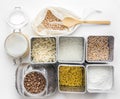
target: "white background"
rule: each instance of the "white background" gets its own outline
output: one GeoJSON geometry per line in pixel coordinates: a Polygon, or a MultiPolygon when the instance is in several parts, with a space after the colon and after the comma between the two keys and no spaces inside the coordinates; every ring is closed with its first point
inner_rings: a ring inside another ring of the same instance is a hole
{"type": "Polygon", "coordinates": [[[26,27],[22,29],[23,32],[29,35],[29,37],[34,34],[33,33],[31,28],[31,24],[36,15],[41,9],[46,7],[49,6],[57,6],[65,8],[70,10],[77,14],[77,15],[81,17],[81,16],[84,11],[83,9],[87,9],[91,8],[100,10],[103,12],[100,14],[95,14],[89,17],[89,19],[95,19],[104,20],[106,19],[111,21],[112,23],[111,25],[107,26],[103,25],[105,26],[95,25],[97,26],[91,25],[83,25],[73,34],[76,35],[77,35],[85,37],[85,38],[90,35],[113,35],[115,38],[115,44],[114,57],[114,61],[111,63],[110,64],[114,65],[115,71],[115,78],[114,89],[112,93],[104,94],[82,94],[84,95],[78,94],[61,94],[57,92],[58,93],[53,96],[47,98],[50,99],[97,99],[116,99],[120,97],[120,68],[119,64],[120,56],[120,30],[120,0],[0,0],[0,98],[7,99],[23,99],[23,98],[19,96],[15,88],[15,71],[17,67],[18,66],[14,66],[12,60],[9,56],[7,56],[4,50],[4,41],[8,34],[9,35],[12,31],[12,29],[7,25],[5,21],[6,19],[6,15],[9,11],[11,9],[15,6],[18,5],[22,5],[23,8],[27,13],[29,17],[29,23],[26,27]]]}

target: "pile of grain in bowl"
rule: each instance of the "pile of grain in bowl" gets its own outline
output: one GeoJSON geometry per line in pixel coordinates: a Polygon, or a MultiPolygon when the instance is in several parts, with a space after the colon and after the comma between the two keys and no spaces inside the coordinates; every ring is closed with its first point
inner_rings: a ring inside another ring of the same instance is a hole
{"type": "Polygon", "coordinates": [[[108,41],[109,37],[107,36],[91,36],[88,38],[88,42],[86,43],[88,43],[87,50],[87,60],[90,61],[105,61],[109,60],[109,55],[110,51],[109,44],[109,39],[108,41]]]}
{"type": "Polygon", "coordinates": [[[41,37],[39,38],[32,38],[31,41],[31,56],[32,62],[37,63],[53,62],[57,61],[56,60],[56,39],[53,37],[41,37]]]}
{"type": "Polygon", "coordinates": [[[44,75],[40,73],[35,71],[36,72],[31,72],[26,75],[24,79],[24,86],[27,92],[31,93],[32,94],[37,94],[42,92],[42,90],[43,92],[46,86],[46,80],[44,76],[42,76],[44,75]]]}

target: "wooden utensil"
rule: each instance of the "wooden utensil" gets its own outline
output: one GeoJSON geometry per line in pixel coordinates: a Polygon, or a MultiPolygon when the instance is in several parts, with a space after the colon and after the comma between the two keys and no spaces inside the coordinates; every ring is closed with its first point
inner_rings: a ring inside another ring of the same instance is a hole
{"type": "Polygon", "coordinates": [[[100,21],[90,20],[92,21],[84,20],[80,20],[69,17],[67,17],[62,20],[62,24],[68,27],[70,27],[74,26],[78,24],[95,24],[104,25],[108,25],[112,22],[108,21],[100,21]]]}

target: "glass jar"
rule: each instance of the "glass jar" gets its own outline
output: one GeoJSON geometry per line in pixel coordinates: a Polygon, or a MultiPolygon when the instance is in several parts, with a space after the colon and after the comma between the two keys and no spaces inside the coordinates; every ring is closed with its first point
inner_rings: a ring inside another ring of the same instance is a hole
{"type": "Polygon", "coordinates": [[[13,32],[9,35],[7,37],[4,44],[5,50],[7,54],[13,58],[14,65],[15,64],[17,64],[22,62],[22,58],[23,58],[29,54],[29,39],[27,35],[22,32],[21,33],[21,29],[27,25],[28,23],[28,18],[24,11],[23,11],[21,7],[15,7],[13,10],[8,13],[7,18],[6,20],[8,25],[13,29],[13,32]]]}
{"type": "Polygon", "coordinates": [[[22,96],[26,97],[39,98],[45,97],[53,94],[54,93],[55,93],[57,86],[57,72],[54,64],[34,64],[22,63],[18,68],[16,72],[16,88],[19,94],[22,96]],[[38,81],[39,77],[38,76],[34,79],[32,79],[32,77],[36,75],[36,74],[35,75],[31,73],[36,73],[39,74],[37,75],[41,74],[42,78],[39,78],[43,80],[39,81],[39,85],[37,88],[35,85],[38,81]],[[26,78],[28,79],[26,80],[30,82],[28,83],[27,81],[28,87],[29,87],[31,88],[26,88],[25,83],[26,78]],[[43,86],[44,84],[44,87],[40,92],[40,89],[38,93],[37,90],[42,87],[39,86],[43,86]],[[34,75],[30,77],[30,73],[32,75],[34,75]],[[29,89],[33,91],[26,90],[29,89]],[[29,85],[30,83],[31,85],[30,87],[29,85]],[[34,88],[32,87],[31,86],[34,86],[34,88]],[[35,82],[32,81],[34,80],[35,82]],[[34,90],[31,89],[33,88],[34,90]],[[29,79],[29,77],[31,78],[29,79]],[[44,83],[43,82],[44,80],[44,83]]]}

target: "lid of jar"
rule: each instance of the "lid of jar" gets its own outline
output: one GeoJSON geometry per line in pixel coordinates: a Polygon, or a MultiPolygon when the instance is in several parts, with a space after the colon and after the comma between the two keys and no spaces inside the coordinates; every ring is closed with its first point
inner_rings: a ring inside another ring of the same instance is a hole
{"type": "Polygon", "coordinates": [[[19,29],[25,26],[28,22],[28,18],[26,14],[22,11],[21,7],[16,7],[9,13],[8,13],[7,17],[7,21],[8,25],[12,27],[14,29],[19,29]]]}

